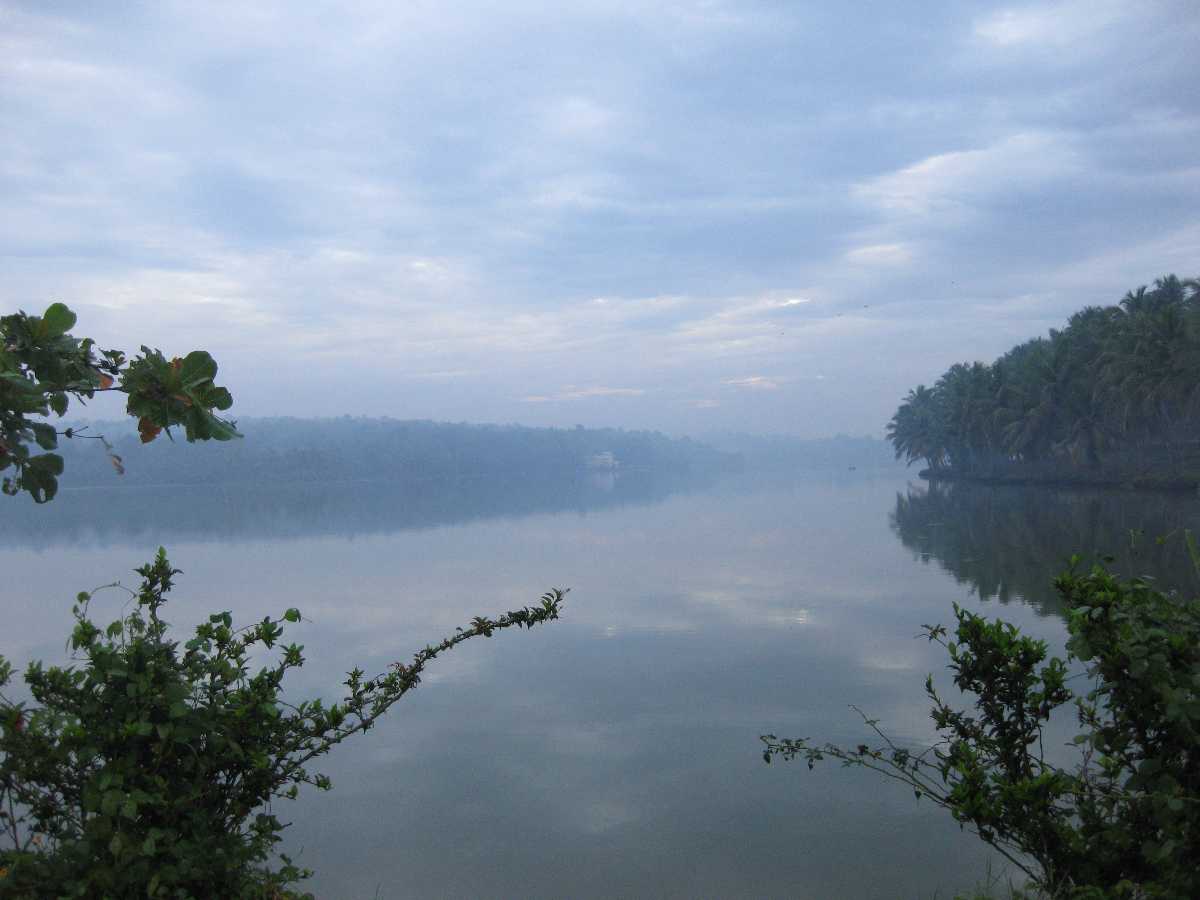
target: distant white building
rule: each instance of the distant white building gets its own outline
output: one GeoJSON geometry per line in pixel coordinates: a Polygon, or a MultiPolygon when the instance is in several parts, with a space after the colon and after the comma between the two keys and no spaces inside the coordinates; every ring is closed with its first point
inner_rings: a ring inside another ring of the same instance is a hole
{"type": "Polygon", "coordinates": [[[593,455],[587,458],[586,463],[587,468],[594,470],[615,470],[619,464],[612,451],[604,451],[593,455]]]}

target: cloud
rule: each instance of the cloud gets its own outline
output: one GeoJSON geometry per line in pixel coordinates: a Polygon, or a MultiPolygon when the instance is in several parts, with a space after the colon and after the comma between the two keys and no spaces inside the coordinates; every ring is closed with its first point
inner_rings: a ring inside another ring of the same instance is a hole
{"type": "Polygon", "coordinates": [[[1126,16],[1130,4],[1121,0],[1061,0],[1034,6],[1008,7],[987,15],[978,21],[973,28],[975,36],[991,44],[1004,48],[1035,46],[1083,48],[1099,32],[1111,26],[1126,16]]]}
{"type": "Polygon", "coordinates": [[[300,8],[278,0],[212,10],[202,3],[111,10],[108,5],[0,3],[0,298],[8,309],[67,300],[102,346],[210,349],[228,375],[241,414],[332,412],[692,429],[877,431],[909,379],[928,381],[959,354],[988,358],[1086,303],[1105,301],[1190,259],[1200,202],[1194,150],[1200,137],[1200,100],[1192,87],[1200,25],[1186,0],[990,5],[981,12],[932,12],[914,32],[907,11],[702,0],[665,4],[387,4],[366,0],[300,8]],[[855,66],[846,68],[844,47],[858,47],[855,66]]]}
{"type": "Polygon", "coordinates": [[[578,399],[594,397],[634,397],[641,396],[647,392],[639,388],[623,388],[601,387],[594,387],[569,389],[558,395],[563,399],[578,399]]]}
{"type": "Polygon", "coordinates": [[[743,388],[755,390],[774,390],[779,388],[779,382],[765,376],[757,375],[725,380],[721,383],[739,388],[743,388]]]}
{"type": "Polygon", "coordinates": [[[477,376],[483,373],[476,370],[471,370],[462,369],[458,370],[451,370],[424,372],[416,374],[414,377],[419,378],[436,380],[465,378],[477,376]]]}
{"type": "Polygon", "coordinates": [[[601,386],[583,387],[570,386],[552,395],[530,395],[520,399],[525,403],[545,403],[559,401],[586,399],[600,397],[640,397],[646,393],[645,389],[635,388],[618,388],[601,386]]]}
{"type": "Polygon", "coordinates": [[[579,96],[569,96],[555,101],[549,104],[544,114],[545,120],[543,127],[547,131],[572,140],[603,138],[611,134],[615,126],[616,115],[613,110],[590,98],[579,96]]]}
{"type": "Polygon", "coordinates": [[[911,262],[913,258],[913,252],[910,245],[902,243],[868,245],[854,248],[845,254],[846,260],[853,263],[871,266],[890,266],[901,265],[911,262]]]}
{"type": "Polygon", "coordinates": [[[939,153],[896,171],[857,183],[851,190],[855,198],[891,216],[923,217],[952,215],[977,209],[997,199],[1035,191],[1055,181],[1080,171],[1084,161],[1065,135],[1045,132],[1020,132],[984,148],[939,153]]]}

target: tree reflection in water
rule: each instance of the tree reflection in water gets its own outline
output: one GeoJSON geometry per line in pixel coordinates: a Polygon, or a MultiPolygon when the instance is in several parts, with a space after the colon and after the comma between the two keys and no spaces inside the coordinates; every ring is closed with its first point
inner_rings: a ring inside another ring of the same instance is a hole
{"type": "Polygon", "coordinates": [[[1184,528],[1200,533],[1200,499],[1196,495],[1103,490],[1051,489],[1040,487],[996,486],[957,482],[939,482],[927,485],[910,485],[906,493],[898,493],[889,523],[903,544],[922,562],[934,560],[960,583],[968,585],[982,599],[1027,603],[1043,615],[1061,615],[1062,609],[1050,582],[1064,568],[1072,554],[1080,554],[1085,564],[1103,556],[1112,557],[1111,569],[1124,575],[1152,575],[1164,588],[1200,590],[1200,578],[1181,539],[1184,528]]]}

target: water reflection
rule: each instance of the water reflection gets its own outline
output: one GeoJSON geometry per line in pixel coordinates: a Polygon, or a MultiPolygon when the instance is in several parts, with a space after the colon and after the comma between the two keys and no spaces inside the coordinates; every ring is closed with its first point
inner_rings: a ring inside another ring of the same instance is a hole
{"type": "MultiPolygon", "coordinates": [[[[262,490],[70,492],[27,515],[31,536],[6,515],[0,545],[0,603],[16,626],[5,633],[4,652],[16,661],[61,660],[74,592],[125,575],[161,542],[183,572],[168,613],[180,629],[220,608],[245,623],[296,605],[307,617],[292,633],[309,661],[289,686],[299,696],[333,696],[352,664],[373,673],[478,615],[523,605],[552,585],[572,588],[564,620],[544,629],[470,644],[445,657],[387,721],[323,761],[336,786],[332,794],[309,793],[276,811],[290,821],[285,848],[319,873],[311,888],[321,898],[465,896],[874,897],[954,895],[985,875],[987,849],[943,814],[867,773],[763,765],[756,736],[768,732],[854,743],[866,737],[848,703],[870,710],[900,740],[924,746],[933,736],[921,687],[926,672],[945,676],[941,648],[913,637],[924,622],[947,621],[951,601],[976,602],[938,567],[916,564],[888,526],[902,480],[840,473],[786,483],[721,482],[707,490],[620,473],[610,485],[498,486],[386,490],[377,485],[277,486],[262,490]]],[[[1005,615],[1039,637],[1061,642],[1062,624],[1017,604],[1005,615]]],[[[105,622],[125,602],[114,594],[95,615],[105,622]]]]}
{"type": "Polygon", "coordinates": [[[324,535],[357,536],[462,524],[478,520],[519,517],[568,510],[581,513],[615,507],[655,504],[677,493],[703,489],[711,484],[715,475],[630,470],[622,473],[592,472],[570,477],[463,478],[376,482],[369,481],[109,487],[61,490],[55,502],[38,507],[23,497],[7,502],[0,523],[0,541],[11,546],[45,547],[63,543],[173,543],[179,540],[223,541],[233,538],[289,538],[324,535]]]}
{"type": "MultiPolygon", "coordinates": [[[[1009,602],[1003,616],[1058,648],[1064,637],[1047,582],[1075,550],[1121,554],[1120,566],[1178,583],[1190,568],[1180,548],[1146,542],[1130,556],[1128,529],[1154,534],[1200,525],[1196,498],[949,485],[928,489],[892,477],[824,476],[784,483],[693,482],[625,472],[595,481],[273,485],[269,487],[66,491],[44,509],[10,503],[0,524],[0,600],[10,623],[2,648],[18,665],[32,658],[60,661],[74,592],[125,575],[163,542],[183,575],[168,613],[180,629],[220,608],[244,622],[297,605],[307,618],[294,632],[310,660],[291,685],[297,696],[333,696],[351,664],[374,672],[477,615],[523,605],[551,586],[572,587],[564,621],[530,633],[473,643],[444,658],[394,716],[326,761],[336,789],[278,809],[290,821],[285,846],[319,873],[311,888],[321,897],[524,896],[928,897],[968,889],[987,872],[987,849],[940,812],[862,772],[762,765],[756,735],[767,731],[852,744],[866,737],[847,704],[863,706],[904,743],[923,747],[933,738],[921,682],[947,677],[941,649],[915,637],[923,623],[949,620],[951,603],[1009,602]]],[[[119,613],[119,597],[96,616],[119,613]]]]}
{"type": "Polygon", "coordinates": [[[1189,590],[1200,586],[1196,572],[1180,536],[1184,528],[1200,533],[1200,499],[1194,495],[985,485],[943,482],[925,486],[913,486],[898,494],[890,519],[894,532],[915,557],[927,563],[934,559],[962,584],[969,585],[980,598],[1007,604],[1020,599],[1046,615],[1063,612],[1051,582],[1072,554],[1080,554],[1087,563],[1104,556],[1113,557],[1112,568],[1124,574],[1152,575],[1166,586],[1189,590]]]}

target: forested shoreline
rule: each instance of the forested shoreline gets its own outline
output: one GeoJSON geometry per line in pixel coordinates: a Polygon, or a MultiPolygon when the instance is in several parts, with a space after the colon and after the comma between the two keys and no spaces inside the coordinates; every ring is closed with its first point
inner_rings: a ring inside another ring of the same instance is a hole
{"type": "Polygon", "coordinates": [[[572,479],[603,453],[622,471],[691,472],[720,470],[739,464],[736,457],[687,438],[672,438],[657,432],[601,428],[536,428],[514,425],[488,425],[348,416],[328,419],[242,418],[237,425],[246,438],[217,446],[160,439],[142,446],[137,432],[126,422],[93,422],[74,440],[59,442],[69,474],[63,484],[76,487],[128,485],[207,484],[378,481],[426,482],[471,478],[572,479]],[[104,435],[112,449],[108,453],[99,441],[81,439],[90,435],[104,435]],[[118,458],[124,474],[116,478],[111,453],[118,458]]]}
{"type": "Polygon", "coordinates": [[[1128,293],[1115,306],[1088,306],[1071,316],[1065,328],[1019,344],[990,365],[980,362],[955,364],[930,387],[921,385],[910,391],[888,425],[887,434],[898,458],[926,463],[923,475],[933,480],[961,478],[995,482],[1074,484],[1193,489],[1200,485],[1200,280],[1169,275],[1128,293]]]}

